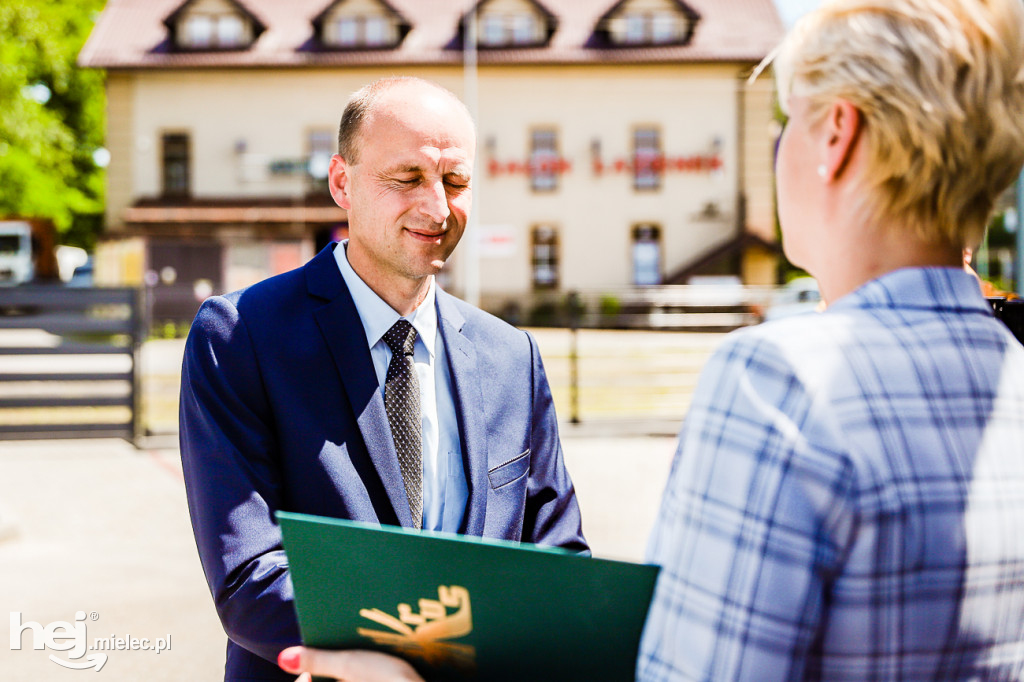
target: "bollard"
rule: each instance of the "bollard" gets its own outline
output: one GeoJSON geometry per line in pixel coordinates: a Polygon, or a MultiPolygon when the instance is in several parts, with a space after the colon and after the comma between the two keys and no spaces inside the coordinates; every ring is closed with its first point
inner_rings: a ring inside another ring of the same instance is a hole
{"type": "Polygon", "coordinates": [[[570,352],[569,356],[570,366],[570,423],[575,424],[581,423],[579,412],[578,389],[578,334],[581,306],[579,295],[577,291],[569,291],[567,304],[569,311],[570,343],[570,352]]]}

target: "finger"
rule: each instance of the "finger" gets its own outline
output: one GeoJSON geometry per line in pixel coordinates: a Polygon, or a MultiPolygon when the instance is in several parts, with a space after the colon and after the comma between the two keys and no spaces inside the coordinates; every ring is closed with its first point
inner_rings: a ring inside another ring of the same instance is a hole
{"type": "Polygon", "coordinates": [[[302,669],[302,657],[303,647],[297,646],[293,646],[285,649],[280,652],[278,656],[277,662],[280,667],[287,672],[292,673],[299,673],[302,669]]]}
{"type": "Polygon", "coordinates": [[[301,652],[301,668],[315,675],[325,675],[352,682],[424,682],[410,665],[401,659],[378,652],[366,651],[331,651],[303,648],[301,652]]]}

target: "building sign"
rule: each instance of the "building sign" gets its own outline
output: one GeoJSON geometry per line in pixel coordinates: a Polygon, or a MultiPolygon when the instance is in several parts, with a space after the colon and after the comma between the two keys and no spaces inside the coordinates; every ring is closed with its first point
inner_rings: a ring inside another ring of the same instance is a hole
{"type": "Polygon", "coordinates": [[[506,258],[516,256],[517,246],[516,230],[512,225],[488,224],[483,224],[478,226],[477,234],[479,247],[478,253],[479,257],[498,258],[506,258]]]}
{"type": "Polygon", "coordinates": [[[293,175],[306,174],[309,169],[309,159],[276,159],[270,161],[268,165],[269,171],[272,175],[293,175]]]}
{"type": "Polygon", "coordinates": [[[667,156],[642,157],[638,156],[632,159],[618,158],[606,164],[600,157],[595,157],[592,162],[592,169],[595,175],[601,175],[607,172],[621,173],[650,172],[658,173],[671,171],[700,173],[720,170],[724,165],[720,155],[716,154],[671,157],[667,156]]]}
{"type": "MultiPolygon", "coordinates": [[[[633,174],[637,172],[644,173],[682,172],[687,173],[709,173],[720,170],[724,167],[724,162],[720,154],[716,152],[709,154],[698,154],[686,156],[640,155],[631,158],[621,157],[606,162],[597,155],[593,157],[591,166],[594,174],[617,173],[633,174]]],[[[563,157],[540,161],[527,161],[490,159],[487,164],[488,174],[492,177],[504,175],[530,175],[538,173],[551,174],[566,174],[572,171],[572,161],[563,157]]]]}
{"type": "Polygon", "coordinates": [[[536,161],[520,161],[516,160],[502,161],[491,159],[488,163],[487,167],[489,175],[493,176],[522,174],[529,175],[537,173],[550,174],[564,174],[570,172],[572,166],[570,161],[562,157],[557,157],[536,161]]]}

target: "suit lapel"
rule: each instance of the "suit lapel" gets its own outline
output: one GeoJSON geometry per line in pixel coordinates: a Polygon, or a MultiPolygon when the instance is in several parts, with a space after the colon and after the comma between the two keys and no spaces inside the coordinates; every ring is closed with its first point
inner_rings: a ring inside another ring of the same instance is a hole
{"type": "Polygon", "coordinates": [[[329,249],[325,249],[307,267],[307,285],[312,295],[330,299],[330,303],[315,311],[314,316],[329,349],[338,372],[341,377],[367,451],[385,488],[389,500],[402,526],[412,526],[410,509],[397,459],[384,404],[361,322],[351,296],[339,271],[333,255],[329,249]]]}
{"type": "Polygon", "coordinates": [[[460,332],[465,321],[455,306],[451,297],[438,288],[437,293],[439,324],[453,381],[456,405],[464,454],[464,463],[469,491],[468,506],[463,524],[463,534],[479,536],[483,534],[488,489],[486,432],[483,420],[483,403],[481,391],[481,378],[478,371],[475,346],[460,332]]]}

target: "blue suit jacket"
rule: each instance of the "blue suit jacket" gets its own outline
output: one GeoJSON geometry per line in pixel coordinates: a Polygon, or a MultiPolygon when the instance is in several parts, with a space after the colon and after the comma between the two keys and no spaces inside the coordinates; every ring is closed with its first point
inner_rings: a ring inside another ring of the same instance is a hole
{"type": "MultiPolygon", "coordinates": [[[[334,260],[332,244],[303,267],[232,294],[206,300],[195,319],[185,348],[180,407],[180,443],[190,514],[203,567],[228,638],[227,680],[291,680],[272,661],[282,648],[299,642],[289,571],[273,512],[283,510],[410,527],[411,516],[379,387],[356,308],[334,260]]],[[[587,550],[572,484],[564,466],[551,395],[534,340],[526,333],[437,290],[438,318],[452,375],[469,495],[462,533],[587,550]]]]}

